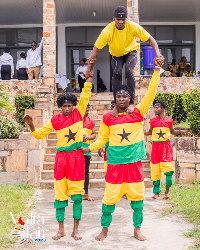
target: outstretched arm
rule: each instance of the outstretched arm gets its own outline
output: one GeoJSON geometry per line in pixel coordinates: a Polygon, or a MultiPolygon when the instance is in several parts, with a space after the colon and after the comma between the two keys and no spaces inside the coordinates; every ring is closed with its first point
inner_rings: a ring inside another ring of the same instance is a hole
{"type": "Polygon", "coordinates": [[[153,128],[150,124],[150,128],[149,131],[145,131],[144,134],[144,135],[149,136],[147,135],[152,135],[152,132],[153,128]]]}
{"type": "Polygon", "coordinates": [[[160,79],[160,69],[159,64],[157,60],[158,59],[154,59],[154,65],[159,68],[155,68],[154,72],[149,85],[147,92],[141,102],[141,103],[136,106],[140,111],[141,115],[144,116],[152,104],[155,98],[158,86],[160,79]]]}
{"type": "Polygon", "coordinates": [[[170,133],[173,135],[184,135],[191,136],[192,135],[189,131],[179,130],[175,130],[172,124],[170,128],[170,133]]]}

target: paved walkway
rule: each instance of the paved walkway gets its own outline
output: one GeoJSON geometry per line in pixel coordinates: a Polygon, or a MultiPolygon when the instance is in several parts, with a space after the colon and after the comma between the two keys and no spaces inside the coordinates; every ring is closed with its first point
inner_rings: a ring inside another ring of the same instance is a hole
{"type": "MultiPolygon", "coordinates": [[[[40,242],[33,246],[27,246],[24,244],[20,245],[18,242],[15,249],[19,248],[28,249],[44,249],[53,250],[57,249],[82,250],[95,250],[106,249],[110,250],[114,249],[141,250],[180,250],[187,249],[193,242],[192,240],[183,236],[184,232],[192,228],[193,226],[189,224],[178,215],[163,216],[161,212],[163,208],[167,208],[169,205],[161,198],[154,200],[151,198],[152,194],[152,189],[147,189],[144,210],[144,221],[142,225],[142,232],[147,238],[145,242],[140,242],[133,237],[132,212],[129,201],[123,198],[117,205],[113,217],[113,221],[109,229],[109,237],[102,242],[98,242],[94,240],[95,236],[101,231],[100,221],[101,213],[101,202],[104,189],[90,189],[90,195],[95,198],[95,202],[83,201],[83,214],[79,232],[83,238],[82,241],[75,241],[70,235],[72,230],[73,224],[72,212],[73,204],[69,202],[69,206],[66,210],[65,226],[66,232],[66,236],[57,241],[54,241],[50,238],[57,232],[58,228],[55,216],[55,210],[53,207],[53,198],[54,194],[53,190],[37,190],[37,192],[35,204],[31,212],[40,218],[44,217],[44,224],[43,229],[50,230],[45,232],[46,242],[40,242]]],[[[40,222],[38,227],[42,227],[40,222]]]]}

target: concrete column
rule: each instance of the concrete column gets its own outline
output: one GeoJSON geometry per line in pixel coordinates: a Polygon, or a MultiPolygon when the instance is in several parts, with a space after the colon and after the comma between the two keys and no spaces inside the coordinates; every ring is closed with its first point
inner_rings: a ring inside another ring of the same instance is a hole
{"type": "MultiPolygon", "coordinates": [[[[127,5],[128,19],[137,23],[139,23],[139,13],[138,4],[138,0],[127,0],[127,5]]],[[[134,74],[135,76],[139,76],[140,74],[140,51],[138,51],[137,55],[138,61],[137,59],[137,63],[134,69],[134,74]]],[[[140,40],[136,38],[136,42],[139,43],[140,43],[140,40]]],[[[137,77],[136,78],[137,80],[137,77]]]]}
{"type": "Polygon", "coordinates": [[[65,25],[61,24],[57,26],[58,43],[57,49],[59,61],[58,59],[58,74],[62,75],[66,75],[66,51],[65,30],[65,25]]]}
{"type": "Polygon", "coordinates": [[[200,60],[198,55],[200,54],[200,22],[197,22],[195,26],[195,35],[196,39],[195,43],[196,49],[195,47],[196,53],[196,74],[200,69],[200,60]]]}
{"type": "Polygon", "coordinates": [[[43,36],[44,40],[43,51],[43,72],[44,78],[55,78],[56,74],[56,15],[55,4],[55,0],[43,0],[43,36]]]}

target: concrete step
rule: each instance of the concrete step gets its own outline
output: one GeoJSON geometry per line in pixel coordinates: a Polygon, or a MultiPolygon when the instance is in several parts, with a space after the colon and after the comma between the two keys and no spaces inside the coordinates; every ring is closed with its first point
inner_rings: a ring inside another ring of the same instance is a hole
{"type": "Polygon", "coordinates": [[[55,153],[53,154],[45,154],[44,159],[45,162],[50,162],[54,163],[55,161],[55,153]]]}
{"type": "Polygon", "coordinates": [[[90,161],[90,169],[104,169],[104,161],[90,161]]]}
{"type": "Polygon", "coordinates": [[[104,170],[105,169],[90,169],[89,172],[89,176],[90,180],[97,179],[104,179],[106,174],[104,170]]]}
{"type": "Polygon", "coordinates": [[[56,154],[56,147],[54,146],[49,146],[45,148],[45,154],[56,154]]]}
{"type": "Polygon", "coordinates": [[[54,162],[44,162],[43,165],[43,170],[54,170],[54,162]]]}

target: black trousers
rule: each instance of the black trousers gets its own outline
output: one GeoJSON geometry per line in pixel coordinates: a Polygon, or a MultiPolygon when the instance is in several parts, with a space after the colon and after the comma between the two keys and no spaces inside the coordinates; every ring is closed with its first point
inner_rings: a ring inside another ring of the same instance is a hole
{"type": "Polygon", "coordinates": [[[112,61],[111,61],[113,72],[112,81],[113,93],[115,98],[115,94],[119,87],[120,87],[122,78],[122,70],[124,63],[125,65],[125,76],[127,80],[127,84],[132,91],[133,92],[133,96],[135,96],[135,79],[133,73],[134,68],[137,62],[137,51],[133,51],[123,56],[119,57],[112,56],[112,61]]]}
{"type": "Polygon", "coordinates": [[[19,68],[18,73],[17,71],[18,75],[17,76],[18,80],[27,80],[28,79],[28,75],[26,71],[26,68],[19,68]]]}
{"type": "Polygon", "coordinates": [[[1,79],[4,80],[10,80],[11,78],[11,66],[9,65],[2,65],[1,68],[1,79]]]}
{"type": "Polygon", "coordinates": [[[85,194],[88,194],[89,178],[89,168],[90,164],[91,156],[84,156],[85,158],[85,179],[84,186],[85,194]]]}
{"type": "Polygon", "coordinates": [[[84,83],[87,81],[84,79],[79,75],[78,76],[78,81],[80,89],[80,94],[82,91],[83,86],[84,88],[84,83]]]}

